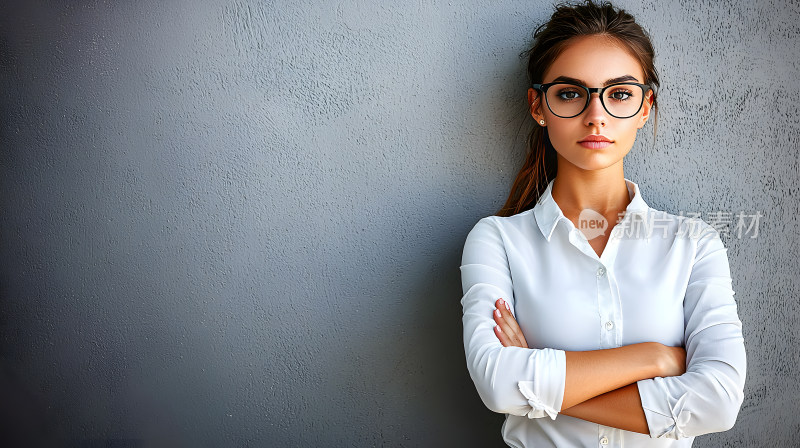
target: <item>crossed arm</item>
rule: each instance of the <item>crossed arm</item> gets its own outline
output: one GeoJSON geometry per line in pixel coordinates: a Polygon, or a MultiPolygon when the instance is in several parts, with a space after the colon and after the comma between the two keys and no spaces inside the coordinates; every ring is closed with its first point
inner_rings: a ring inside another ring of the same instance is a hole
{"type": "MultiPolygon", "coordinates": [[[[677,376],[686,372],[686,351],[680,347],[668,347],[655,342],[637,344],[611,349],[579,352],[566,351],[566,379],[561,414],[608,426],[645,434],[650,434],[636,382],[658,376],[677,376]]],[[[496,335],[504,347],[528,348],[525,337],[503,298],[497,300],[494,315],[496,335]]]]}
{"type": "MultiPolygon", "coordinates": [[[[468,369],[483,402],[491,411],[531,418],[555,417],[560,413],[604,425],[647,434],[652,438],[678,439],[727,430],[734,425],[742,402],[746,368],[746,357],[726,252],[717,232],[708,231],[681,243],[692,264],[683,300],[684,328],[684,349],[650,342],[603,350],[572,352],[550,348],[529,348],[513,317],[514,288],[504,239],[493,218],[483,219],[476,225],[467,238],[461,263],[464,343],[468,369]],[[511,302],[509,309],[497,301],[501,296],[511,302]],[[496,308],[503,311],[493,319],[489,316],[496,308]]],[[[714,229],[705,223],[706,230],[714,229]]]]}

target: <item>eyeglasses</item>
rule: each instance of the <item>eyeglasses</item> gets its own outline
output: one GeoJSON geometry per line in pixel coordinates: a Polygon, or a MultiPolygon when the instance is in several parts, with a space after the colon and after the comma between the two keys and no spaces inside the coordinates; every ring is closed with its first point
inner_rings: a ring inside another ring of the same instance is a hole
{"type": "Polygon", "coordinates": [[[598,93],[601,103],[606,111],[615,118],[631,118],[640,111],[643,104],[645,94],[652,88],[648,85],[628,82],[612,84],[601,88],[591,88],[578,84],[561,82],[559,83],[533,84],[533,88],[543,92],[548,107],[553,114],[561,118],[573,118],[583,113],[589,105],[592,93],[598,93]]]}

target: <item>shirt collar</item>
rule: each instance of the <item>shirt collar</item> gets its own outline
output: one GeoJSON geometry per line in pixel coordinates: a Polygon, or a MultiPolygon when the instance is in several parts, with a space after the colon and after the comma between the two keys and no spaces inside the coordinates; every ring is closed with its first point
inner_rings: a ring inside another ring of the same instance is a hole
{"type": "MultiPolygon", "coordinates": [[[[549,242],[553,232],[559,221],[570,221],[563,213],[558,205],[554,200],[552,196],[552,189],[554,180],[551,180],[533,210],[536,221],[542,233],[549,242]]],[[[649,207],[646,202],[642,199],[638,185],[625,177],[625,180],[631,201],[626,208],[626,218],[631,215],[631,219],[639,219],[643,221],[647,219],[649,207]]],[[[612,227],[617,223],[609,224],[612,227]]]]}

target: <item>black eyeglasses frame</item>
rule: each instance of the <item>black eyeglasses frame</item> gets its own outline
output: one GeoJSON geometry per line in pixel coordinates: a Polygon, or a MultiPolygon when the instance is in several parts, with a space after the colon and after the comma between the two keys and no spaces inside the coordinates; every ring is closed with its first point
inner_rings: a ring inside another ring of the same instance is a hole
{"type": "Polygon", "coordinates": [[[582,114],[587,108],[590,102],[592,93],[597,93],[605,111],[613,117],[621,119],[631,118],[641,111],[647,91],[653,90],[650,85],[632,82],[626,82],[621,82],[608,85],[601,88],[591,88],[580,84],[569,82],[558,82],[539,84],[537,83],[532,85],[533,89],[540,91],[545,98],[546,103],[550,112],[560,118],[573,118],[582,114]],[[579,113],[571,116],[562,116],[555,113],[550,106],[546,93],[547,89],[554,85],[562,85],[564,84],[570,85],[582,88],[588,92],[584,106],[579,113]],[[642,101],[637,110],[632,115],[623,117],[618,116],[611,113],[606,106],[603,99],[603,94],[606,89],[620,85],[636,85],[642,89],[642,101]]]}

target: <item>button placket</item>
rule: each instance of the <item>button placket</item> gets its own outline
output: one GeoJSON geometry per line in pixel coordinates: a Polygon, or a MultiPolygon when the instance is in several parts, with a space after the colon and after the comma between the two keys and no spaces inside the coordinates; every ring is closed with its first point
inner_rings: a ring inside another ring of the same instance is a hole
{"type": "Polygon", "coordinates": [[[614,292],[609,280],[609,273],[606,267],[601,264],[597,267],[595,271],[597,282],[598,305],[600,321],[600,337],[601,347],[606,348],[616,348],[616,337],[614,329],[614,322],[616,314],[614,292]]]}
{"type": "Polygon", "coordinates": [[[609,319],[612,321],[614,329],[614,346],[618,347],[622,346],[622,333],[624,329],[624,323],[622,319],[623,314],[622,305],[622,299],[617,281],[613,273],[609,273],[608,278],[612,293],[613,299],[613,319],[609,319]]]}

